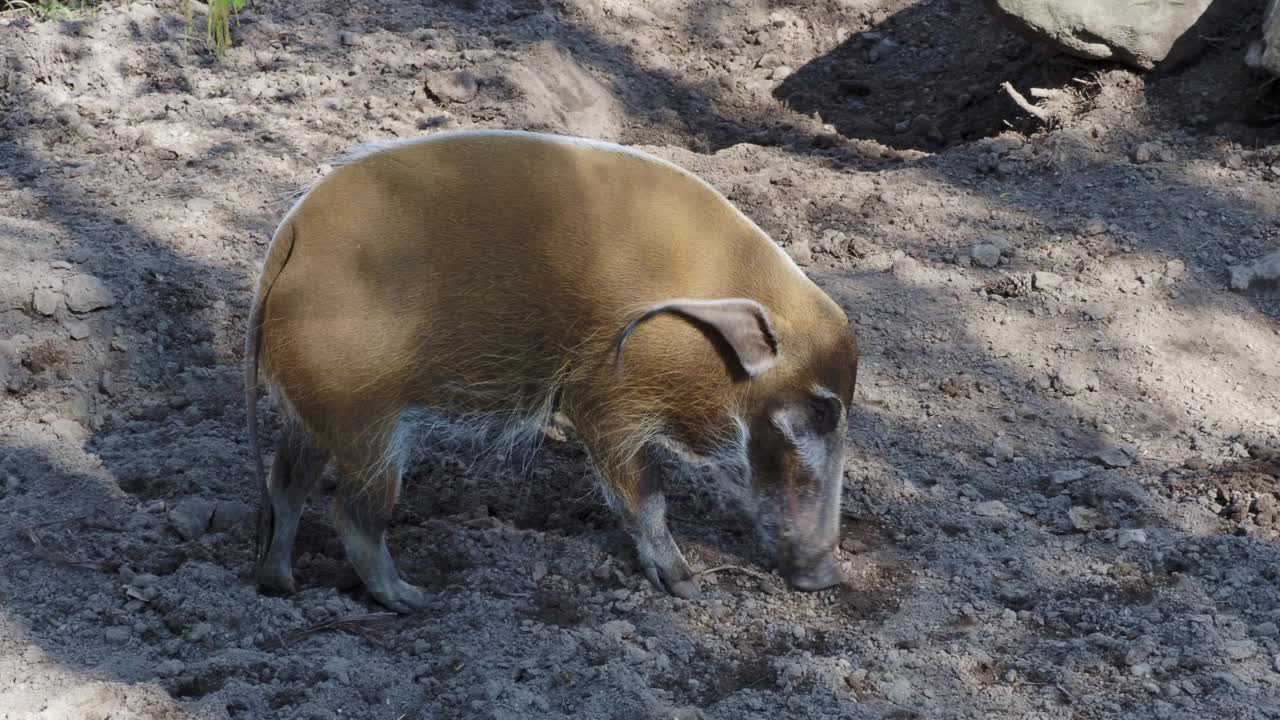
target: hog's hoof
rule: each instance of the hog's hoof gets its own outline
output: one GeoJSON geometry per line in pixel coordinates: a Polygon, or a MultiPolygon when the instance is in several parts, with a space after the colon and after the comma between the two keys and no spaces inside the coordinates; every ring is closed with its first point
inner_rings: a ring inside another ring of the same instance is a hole
{"type": "Polygon", "coordinates": [[[403,614],[409,614],[425,609],[429,601],[427,593],[420,587],[401,581],[397,581],[384,588],[368,588],[370,592],[378,602],[391,611],[403,614]]]}
{"type": "Polygon", "coordinates": [[[815,566],[799,572],[793,572],[787,576],[788,583],[796,590],[811,592],[823,590],[833,587],[841,583],[843,579],[840,573],[838,566],[832,558],[826,558],[815,566]]]}
{"type": "Polygon", "coordinates": [[[277,569],[261,566],[256,570],[256,584],[258,592],[263,595],[279,597],[293,595],[296,591],[296,586],[291,572],[286,571],[282,572],[277,569]]]}
{"type": "Polygon", "coordinates": [[[699,587],[688,567],[682,567],[677,570],[665,571],[659,568],[655,563],[645,563],[645,574],[652,584],[657,588],[682,599],[691,600],[699,598],[701,594],[699,587]]]}
{"type": "Polygon", "coordinates": [[[692,579],[675,582],[671,585],[669,589],[670,594],[686,600],[693,600],[701,597],[701,592],[696,583],[692,579]]]}

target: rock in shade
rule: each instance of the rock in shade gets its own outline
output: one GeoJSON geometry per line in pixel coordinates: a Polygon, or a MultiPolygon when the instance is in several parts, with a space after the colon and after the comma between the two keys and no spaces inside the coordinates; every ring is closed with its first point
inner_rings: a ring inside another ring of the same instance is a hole
{"type": "Polygon", "coordinates": [[[350,681],[350,672],[352,665],[352,661],[347,658],[339,656],[335,656],[328,659],[324,664],[322,668],[322,672],[325,677],[336,680],[341,683],[345,684],[350,681]]]}
{"type": "Polygon", "coordinates": [[[975,511],[979,516],[996,518],[1009,516],[1012,514],[1004,503],[998,500],[992,500],[980,503],[975,507],[975,511]]]}
{"type": "Polygon", "coordinates": [[[1132,465],[1133,460],[1125,451],[1119,448],[1110,448],[1097,452],[1091,458],[1096,462],[1108,468],[1125,468],[1132,465]]]}
{"type": "Polygon", "coordinates": [[[1073,506],[1068,512],[1068,516],[1074,528],[1082,532],[1108,528],[1111,524],[1108,518],[1100,512],[1094,509],[1082,506],[1073,506]]]}
{"type": "Polygon", "coordinates": [[[1226,642],[1225,649],[1227,657],[1233,660],[1242,660],[1250,658],[1257,654],[1258,647],[1256,642],[1249,640],[1235,640],[1226,642]]]}
{"type": "Polygon", "coordinates": [[[615,620],[604,623],[599,630],[608,638],[615,641],[619,641],[624,638],[632,636],[635,632],[635,628],[633,624],[624,620],[615,620]]]}
{"type": "Polygon", "coordinates": [[[1119,531],[1117,535],[1117,546],[1121,549],[1125,549],[1136,546],[1146,544],[1147,538],[1145,531],[1138,529],[1125,529],[1119,531]]]}
{"type": "Polygon", "coordinates": [[[994,244],[988,243],[981,243],[972,247],[970,254],[973,263],[984,268],[992,268],[998,265],[1001,255],[1000,248],[994,244]]]}
{"type": "Polygon", "coordinates": [[[1055,484],[1061,485],[1077,481],[1085,477],[1086,473],[1080,470],[1060,470],[1054,471],[1051,475],[1051,481],[1055,484]]]}
{"type": "Polygon", "coordinates": [[[111,307],[114,303],[114,299],[108,288],[96,277],[85,274],[79,274],[70,278],[64,283],[63,294],[67,307],[74,312],[81,313],[103,308],[111,307]]]}
{"type": "Polygon", "coordinates": [[[209,528],[214,532],[226,532],[239,527],[248,528],[255,516],[255,510],[246,504],[236,501],[221,501],[216,504],[213,512],[209,528]]]}
{"type": "Polygon", "coordinates": [[[175,530],[184,540],[193,540],[203,535],[208,528],[215,509],[215,504],[202,498],[190,497],[183,500],[171,509],[168,514],[169,521],[175,530]]]}

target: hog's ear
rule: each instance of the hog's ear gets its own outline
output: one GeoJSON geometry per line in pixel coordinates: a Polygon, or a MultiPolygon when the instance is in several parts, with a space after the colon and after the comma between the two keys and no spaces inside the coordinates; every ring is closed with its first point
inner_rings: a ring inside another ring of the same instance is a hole
{"type": "Polygon", "coordinates": [[[676,299],[663,301],[646,309],[625,326],[618,339],[615,352],[615,363],[621,365],[623,348],[629,336],[639,325],[660,314],[669,313],[679,316],[715,333],[729,348],[747,377],[756,377],[776,365],[779,353],[777,339],[765,308],[754,300],[741,298],[706,300],[676,299]]]}

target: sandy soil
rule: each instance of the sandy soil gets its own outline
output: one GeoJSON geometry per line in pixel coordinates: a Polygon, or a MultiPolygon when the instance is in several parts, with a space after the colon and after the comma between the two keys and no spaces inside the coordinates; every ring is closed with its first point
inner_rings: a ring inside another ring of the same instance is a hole
{"type": "Polygon", "coordinates": [[[1244,40],[1228,32],[1193,66],[1152,78],[1044,55],[959,0],[839,0],[801,5],[733,0],[509,0],[371,4],[266,0],[247,11],[224,60],[183,41],[183,20],[169,3],[104,4],[92,20],[52,23],[9,18],[0,30],[0,678],[0,718],[1036,718],[1259,718],[1280,716],[1280,454],[1280,289],[1262,284],[1232,293],[1228,269],[1280,248],[1280,154],[1274,104],[1240,66],[1244,40]],[[435,592],[429,612],[391,619],[353,582],[320,502],[313,501],[300,537],[296,597],[263,598],[251,586],[253,480],[245,443],[240,373],[245,314],[264,245],[295,191],[327,170],[325,160],[357,143],[472,126],[554,130],[635,144],[703,175],[767,229],[855,318],[864,351],[843,505],[845,588],[817,594],[789,593],[753,547],[745,518],[693,481],[673,492],[673,532],[697,565],[746,567],[705,576],[706,598],[690,603],[655,592],[637,572],[628,542],[598,498],[573,438],[549,443],[528,477],[469,469],[468,457],[433,455],[414,469],[390,536],[406,575],[435,592]],[[999,90],[1000,82],[1060,89],[1055,127],[1037,126],[999,90]]]}

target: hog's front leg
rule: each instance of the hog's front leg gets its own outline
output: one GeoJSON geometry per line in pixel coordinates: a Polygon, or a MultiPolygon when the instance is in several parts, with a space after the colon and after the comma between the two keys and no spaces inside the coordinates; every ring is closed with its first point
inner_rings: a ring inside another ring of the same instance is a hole
{"type": "Polygon", "coordinates": [[[693,572],[671,534],[667,522],[662,470],[657,459],[651,452],[643,450],[620,462],[609,462],[606,455],[593,454],[593,458],[604,457],[604,462],[596,460],[601,482],[610,506],[617,512],[634,541],[641,566],[652,585],[675,596],[687,599],[698,598],[700,591],[693,572]]]}

